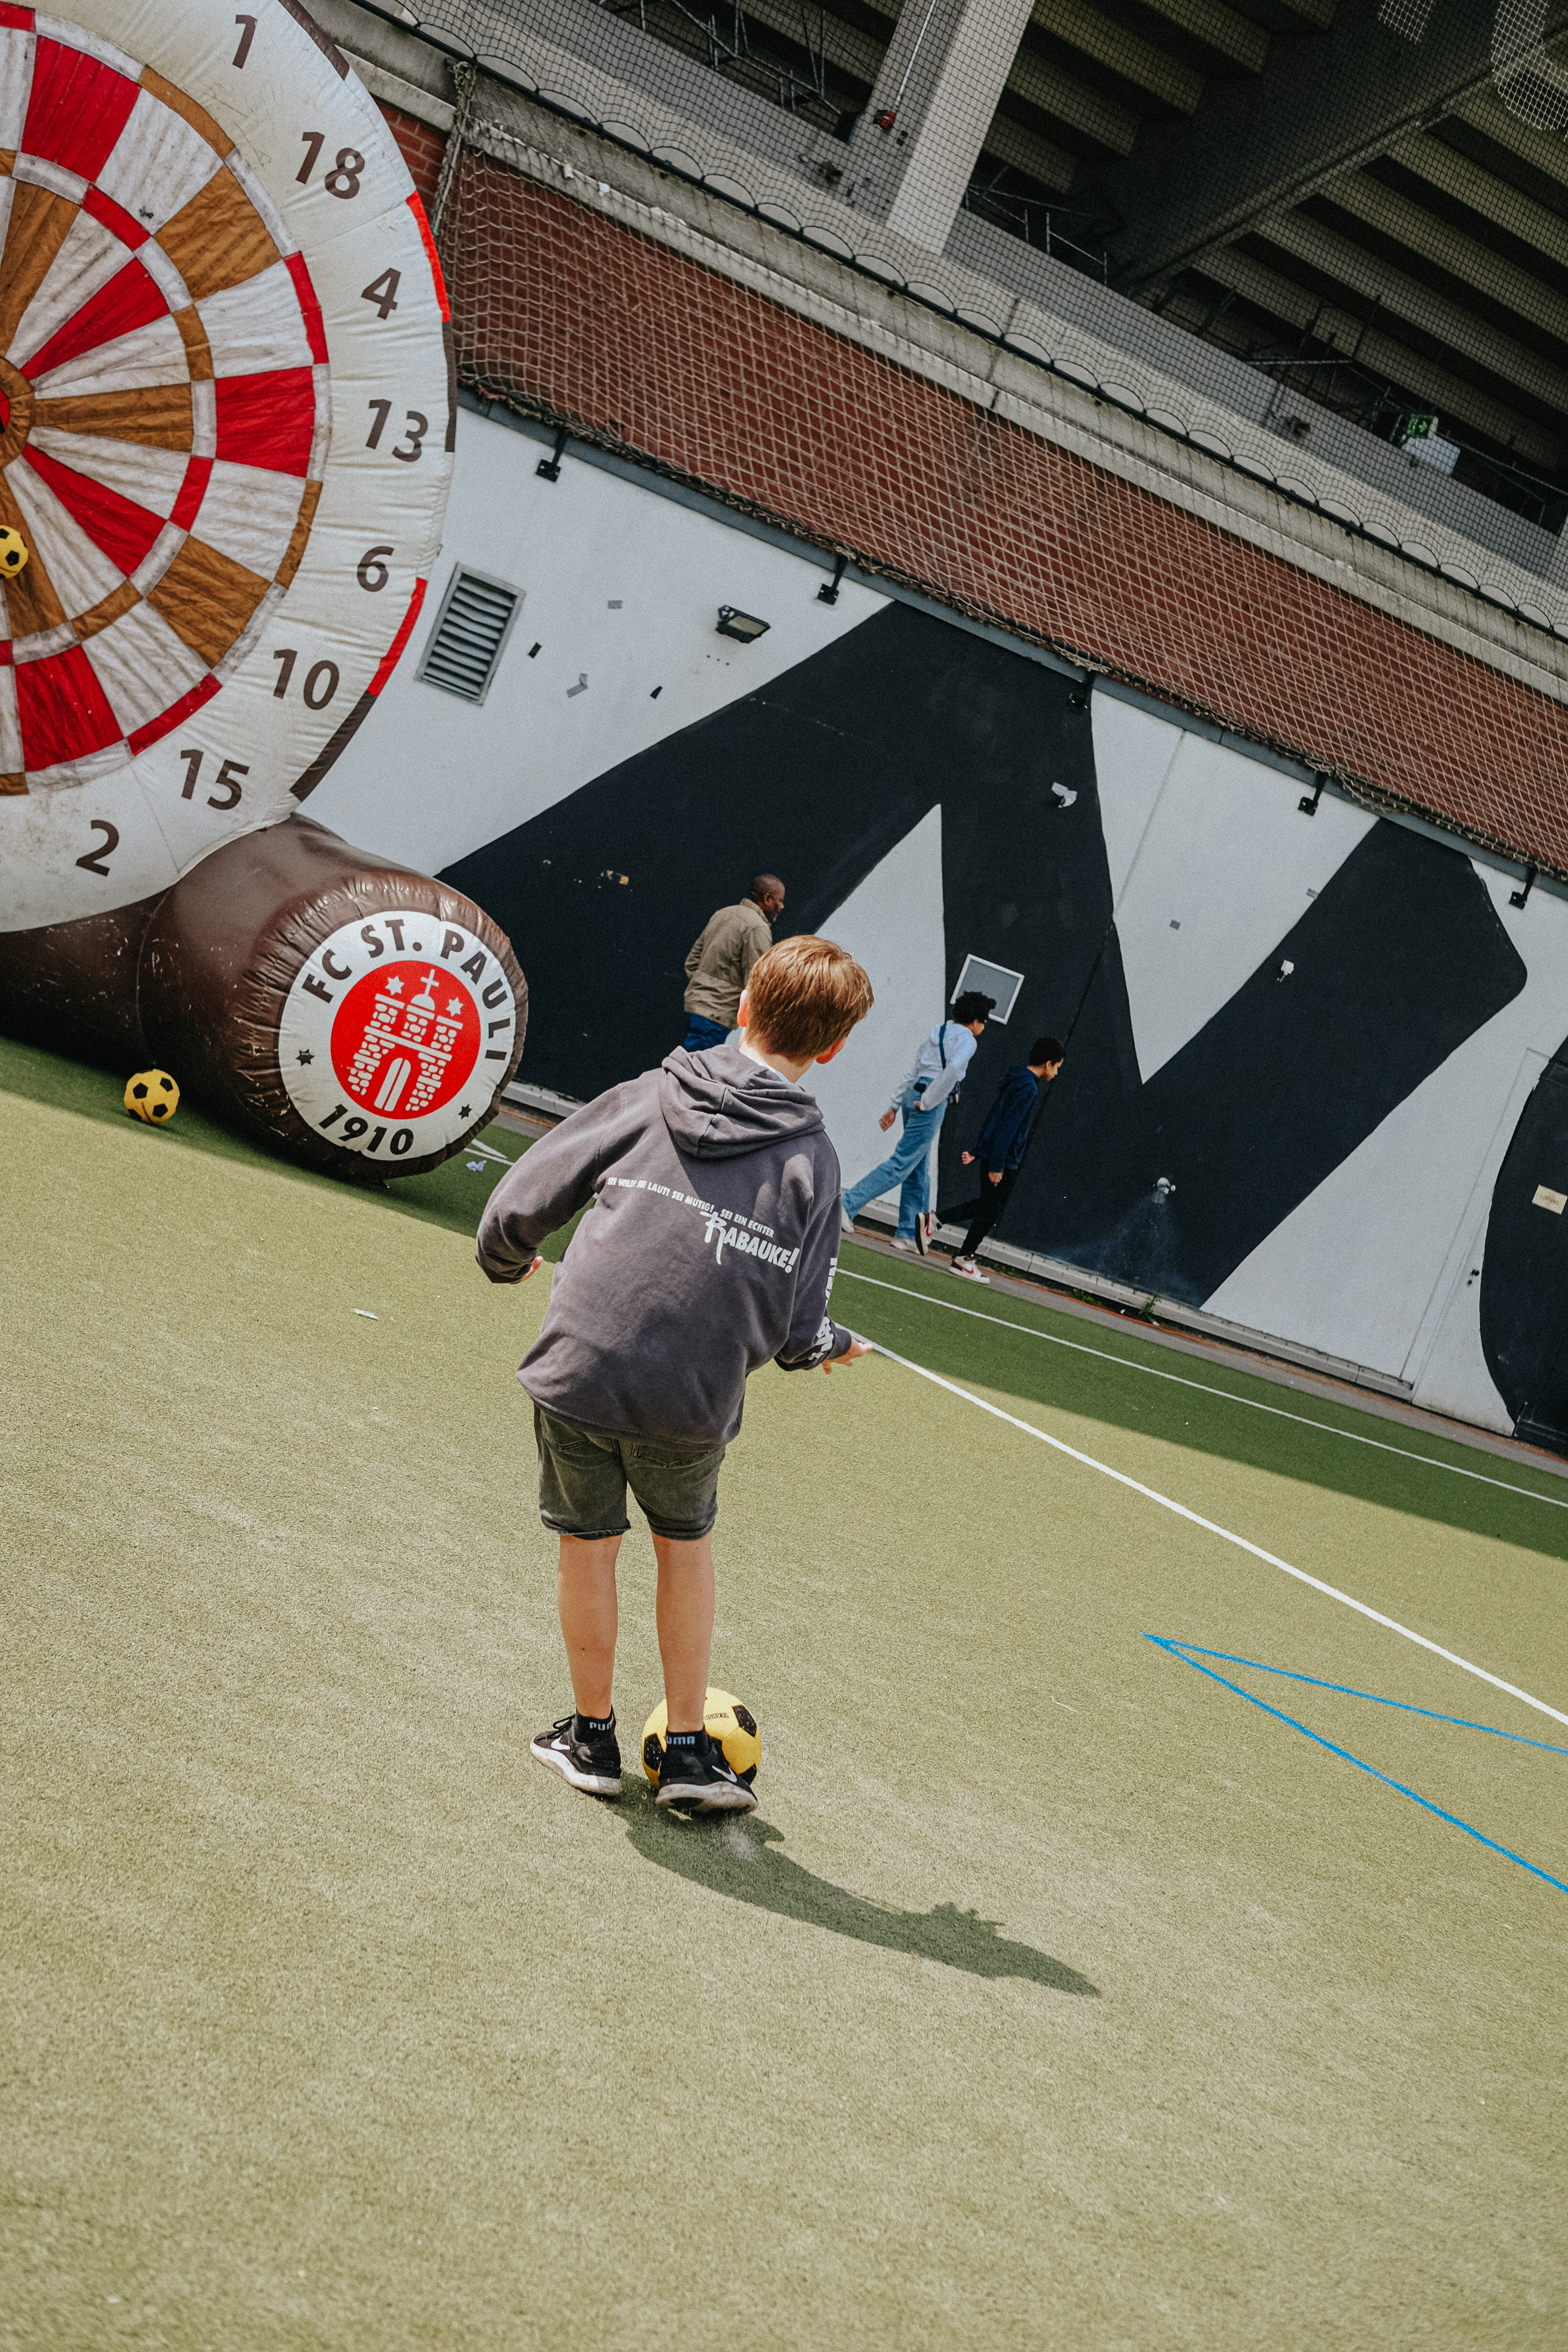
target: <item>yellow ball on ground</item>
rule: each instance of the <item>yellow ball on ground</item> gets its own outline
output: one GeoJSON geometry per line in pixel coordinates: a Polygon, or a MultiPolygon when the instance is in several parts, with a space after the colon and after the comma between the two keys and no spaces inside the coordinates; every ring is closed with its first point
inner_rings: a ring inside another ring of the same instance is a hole
{"type": "Polygon", "coordinates": [[[19,531],[8,526],[0,528],[0,575],[15,576],[27,564],[31,551],[19,531]]]}
{"type": "MultiPolygon", "coordinates": [[[[762,1748],[759,1727],[751,1711],[726,1691],[710,1686],[705,1696],[704,1728],[720,1746],[730,1767],[747,1786],[752,1785],[761,1760],[762,1748]]],[[[668,1711],[662,1699],[645,1724],[642,1744],[642,1759],[648,1781],[657,1787],[664,1757],[668,1711]]]]}
{"type": "Polygon", "coordinates": [[[123,1098],[126,1110],[145,1123],[165,1125],[173,1118],[180,1099],[178,1085],[168,1073],[155,1068],[135,1074],[127,1084],[123,1098]]]}

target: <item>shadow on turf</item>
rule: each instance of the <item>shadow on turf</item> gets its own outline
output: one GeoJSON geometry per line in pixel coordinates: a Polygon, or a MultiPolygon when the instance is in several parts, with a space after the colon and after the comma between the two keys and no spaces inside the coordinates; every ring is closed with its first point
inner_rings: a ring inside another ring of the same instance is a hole
{"type": "Polygon", "coordinates": [[[988,1979],[1016,1978],[1062,1992],[1098,1997],[1098,1987],[1066,1964],[1033,1948],[1001,1937],[994,1923],[945,1903],[926,1913],[897,1911],[879,1906],[811,1873],[776,1849],[784,1833],[756,1816],[689,1821],[658,1811],[649,1790],[634,1790],[621,1813],[632,1846],[646,1859],[715,1892],[882,1948],[903,1951],[988,1979]]]}

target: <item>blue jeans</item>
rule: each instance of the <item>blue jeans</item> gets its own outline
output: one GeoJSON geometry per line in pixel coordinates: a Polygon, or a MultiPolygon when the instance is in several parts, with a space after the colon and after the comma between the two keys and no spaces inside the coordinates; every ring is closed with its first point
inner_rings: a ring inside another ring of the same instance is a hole
{"type": "Polygon", "coordinates": [[[904,1130],[893,1152],[843,1196],[846,1212],[853,1218],[868,1202],[900,1185],[899,1238],[914,1240],[917,1219],[927,1212],[930,1204],[929,1181],[930,1151],[938,1136],[946,1108],[945,1101],[930,1113],[911,1109],[917,1099],[911,1089],[900,1101],[904,1130]]]}
{"type": "Polygon", "coordinates": [[[724,1045],[730,1034],[727,1027],[696,1013],[688,1013],[688,1029],[681,1042],[684,1049],[693,1053],[724,1045]]]}

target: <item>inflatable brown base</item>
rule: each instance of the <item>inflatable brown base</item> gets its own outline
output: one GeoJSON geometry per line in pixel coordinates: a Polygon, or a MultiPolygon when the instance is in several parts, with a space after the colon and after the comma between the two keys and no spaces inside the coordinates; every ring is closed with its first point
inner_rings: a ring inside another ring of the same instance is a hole
{"type": "Polygon", "coordinates": [[[364,1184],[428,1171],[456,1151],[486,1119],[519,1063],[526,1026],[527,986],[506,937],[473,902],[434,879],[357,851],[304,816],[293,816],[220,847],[164,894],[109,915],[0,938],[0,1021],[9,1032],[45,1045],[132,1068],[164,1067],[193,1097],[310,1166],[364,1184]]]}

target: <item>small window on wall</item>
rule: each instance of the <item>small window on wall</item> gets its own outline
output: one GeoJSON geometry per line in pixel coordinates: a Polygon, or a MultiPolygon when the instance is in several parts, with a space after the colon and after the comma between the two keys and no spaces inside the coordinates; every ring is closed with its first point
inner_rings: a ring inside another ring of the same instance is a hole
{"type": "Polygon", "coordinates": [[[975,991],[994,1000],[994,1008],[989,1018],[999,1024],[1005,1024],[1023,984],[1023,974],[971,954],[966,957],[951,1001],[954,1002],[965,992],[975,991]]]}
{"type": "Polygon", "coordinates": [[[509,583],[461,566],[454,569],[417,674],[423,680],[476,705],[484,703],[523,599],[523,592],[509,583]]]}

